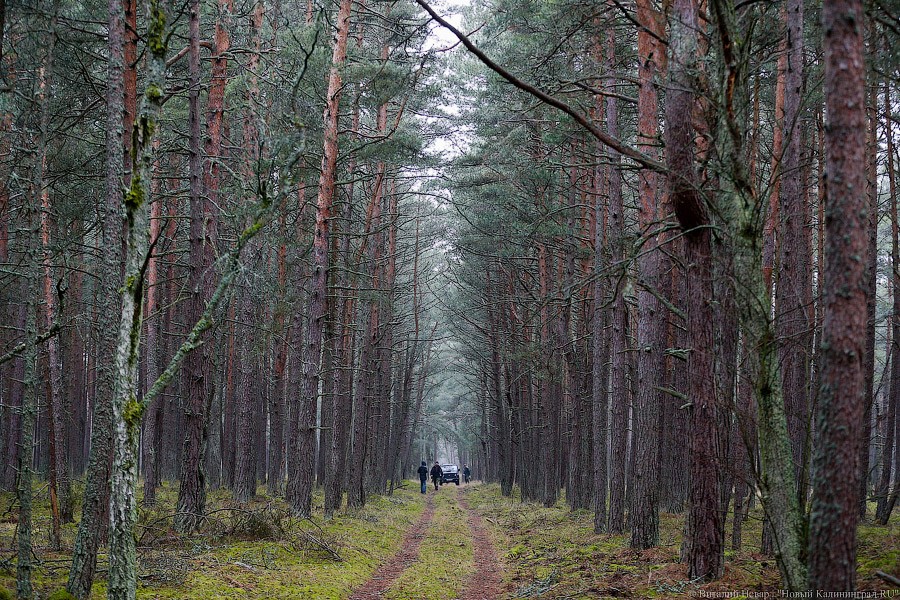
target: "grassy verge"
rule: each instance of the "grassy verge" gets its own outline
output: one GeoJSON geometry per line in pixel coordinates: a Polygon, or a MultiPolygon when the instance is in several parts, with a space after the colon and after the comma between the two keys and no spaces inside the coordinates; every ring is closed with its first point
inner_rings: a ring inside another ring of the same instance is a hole
{"type": "Polygon", "coordinates": [[[436,493],[434,517],[420,548],[418,560],[402,574],[386,593],[385,598],[392,600],[412,599],[421,600],[446,600],[458,597],[474,569],[472,540],[465,511],[459,506],[457,499],[460,490],[454,485],[445,485],[436,493]]]}
{"type": "MultiPolygon", "coordinates": [[[[592,526],[592,514],[586,511],[571,512],[562,502],[551,508],[502,497],[496,485],[481,485],[472,489],[468,496],[471,505],[482,514],[494,533],[499,554],[506,564],[505,580],[513,598],[542,598],[593,599],[627,597],[662,598],[697,597],[700,591],[780,590],[780,578],[774,560],[757,552],[761,535],[761,514],[757,509],[743,525],[743,549],[737,552],[730,550],[731,518],[727,526],[726,574],[721,580],[703,585],[688,580],[685,566],[678,561],[682,537],[683,515],[661,514],[659,547],[640,552],[629,549],[627,535],[594,534],[592,526]]],[[[876,568],[900,576],[900,519],[895,516],[887,527],[861,526],[859,532],[858,587],[862,590],[888,589],[874,574],[876,568]]]]}
{"type": "MultiPolygon", "coordinates": [[[[185,537],[175,535],[170,525],[178,489],[166,486],[161,490],[159,508],[142,512],[137,533],[140,543],[138,598],[194,600],[215,598],[228,599],[315,599],[328,600],[345,598],[374,572],[377,566],[398,550],[405,532],[424,510],[424,502],[415,485],[409,484],[389,497],[372,497],[364,509],[340,514],[326,522],[321,516],[323,497],[318,493],[314,498],[314,519],[302,521],[294,519],[284,502],[260,496],[247,506],[239,507],[231,502],[229,492],[222,490],[212,493],[209,500],[210,519],[198,535],[185,537]]],[[[50,518],[43,499],[35,517],[37,554],[42,563],[35,573],[36,598],[44,598],[64,585],[70,561],[69,552],[52,553],[45,547],[50,518]]],[[[0,587],[14,590],[15,574],[13,536],[15,528],[14,510],[0,513],[0,587]]],[[[100,554],[98,579],[90,598],[105,598],[106,554],[100,554]]],[[[71,551],[75,527],[68,526],[63,544],[71,551]]],[[[5,494],[0,500],[2,511],[11,505],[11,496],[5,494]]]]}

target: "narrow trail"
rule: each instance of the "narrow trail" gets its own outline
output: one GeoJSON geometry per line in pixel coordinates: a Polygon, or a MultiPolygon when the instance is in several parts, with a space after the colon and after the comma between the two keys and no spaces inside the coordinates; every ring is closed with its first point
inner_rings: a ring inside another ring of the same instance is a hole
{"type": "Polygon", "coordinates": [[[405,570],[417,560],[421,544],[427,533],[435,511],[434,494],[428,494],[426,508],[417,522],[412,525],[403,540],[399,551],[385,563],[379,567],[371,577],[355,592],[351,595],[350,600],[379,600],[383,594],[405,570]]]}
{"type": "Polygon", "coordinates": [[[502,591],[502,583],[501,570],[497,553],[489,532],[486,527],[481,517],[467,502],[464,493],[459,495],[459,503],[468,514],[468,523],[473,540],[475,571],[471,580],[464,590],[460,600],[494,600],[501,597],[502,591]]]}
{"type": "MultiPolygon", "coordinates": [[[[454,498],[466,514],[466,521],[472,540],[474,560],[474,570],[457,600],[498,600],[503,597],[502,574],[497,552],[489,532],[478,512],[467,503],[465,491],[454,489],[454,498]]],[[[407,569],[415,565],[419,558],[419,551],[435,512],[434,494],[429,492],[425,511],[417,522],[411,526],[402,543],[399,551],[385,563],[351,596],[349,600],[377,600],[383,598],[385,593],[407,569]]]]}

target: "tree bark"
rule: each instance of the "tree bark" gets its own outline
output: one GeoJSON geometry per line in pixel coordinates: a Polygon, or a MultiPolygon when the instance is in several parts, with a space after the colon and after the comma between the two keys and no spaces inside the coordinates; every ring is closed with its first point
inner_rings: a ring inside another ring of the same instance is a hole
{"type": "Polygon", "coordinates": [[[696,100],[694,91],[697,76],[699,45],[697,35],[699,28],[698,7],[695,0],[675,0],[670,23],[669,69],[670,87],[666,97],[666,157],[669,168],[669,189],[674,212],[685,235],[685,258],[688,265],[688,328],[690,343],[689,359],[691,415],[691,452],[690,511],[686,525],[688,533],[688,577],[705,580],[718,579],[724,572],[724,515],[721,509],[722,495],[722,465],[719,410],[716,397],[713,328],[713,312],[709,304],[713,296],[710,220],[700,192],[694,163],[695,135],[693,116],[696,100]]]}
{"type": "MultiPolygon", "coordinates": [[[[191,206],[190,247],[191,281],[195,284],[188,311],[188,323],[199,321],[215,287],[214,261],[217,249],[219,169],[219,157],[221,153],[225,87],[227,83],[227,54],[230,44],[226,21],[231,11],[231,0],[219,0],[219,18],[216,23],[214,56],[208,102],[206,160],[204,166],[201,151],[200,101],[200,5],[198,0],[191,0],[189,23],[189,89],[190,151],[189,161],[191,206]]],[[[199,526],[205,510],[206,494],[206,475],[204,469],[209,408],[213,396],[212,349],[206,344],[188,355],[184,371],[188,392],[187,410],[184,421],[185,432],[178,503],[174,525],[178,532],[192,532],[199,526]]]]}
{"type": "MultiPolygon", "coordinates": [[[[662,223],[668,218],[665,200],[659,196],[657,173],[645,171],[639,175],[639,194],[640,198],[639,227],[645,242],[637,262],[641,286],[638,293],[637,356],[637,382],[634,417],[634,460],[631,476],[630,544],[632,548],[644,549],[659,545],[659,507],[660,433],[659,429],[661,390],[665,380],[665,356],[668,320],[666,311],[658,295],[669,296],[664,252],[659,247],[664,240],[658,231],[662,223]]],[[[649,2],[642,0],[638,5],[638,19],[644,26],[638,33],[639,75],[638,119],[638,145],[641,150],[656,159],[658,131],[658,99],[654,79],[663,75],[664,50],[654,36],[661,33],[657,13],[649,2]]],[[[621,191],[612,192],[613,178],[611,174],[610,198],[621,204],[621,191]]],[[[615,254],[615,260],[625,260],[624,254],[615,254]]],[[[615,175],[616,185],[621,186],[620,175],[615,175]]],[[[613,209],[611,202],[611,216],[623,208],[613,209]]]]}
{"type": "MultiPolygon", "coordinates": [[[[190,230],[190,280],[193,286],[186,317],[191,322],[198,320],[209,293],[209,282],[214,261],[216,238],[216,223],[212,205],[203,198],[200,108],[200,0],[190,0],[188,25],[189,39],[189,162],[190,230]]],[[[192,532],[199,527],[205,509],[206,491],[204,460],[207,408],[212,395],[211,350],[205,345],[187,357],[183,378],[187,391],[180,483],[174,527],[180,533],[192,532]]]]}
{"type": "Polygon", "coordinates": [[[780,254],[778,278],[775,288],[775,318],[776,332],[779,338],[779,356],[783,395],[791,444],[799,508],[802,512],[806,503],[809,454],[809,418],[808,395],[809,366],[811,349],[811,321],[809,299],[812,284],[810,268],[810,260],[812,252],[808,228],[807,204],[803,192],[803,172],[801,168],[801,138],[800,115],[803,86],[803,0],[787,0],[786,19],[786,61],[783,92],[783,108],[784,152],[780,162],[779,207],[780,218],[779,243],[780,254]]]}
{"type": "Polygon", "coordinates": [[[855,589],[856,531],[858,516],[859,464],[859,443],[863,419],[865,373],[863,367],[866,314],[865,280],[868,249],[869,206],[866,196],[865,164],[866,132],[865,75],[863,29],[865,18],[860,0],[836,0],[823,5],[826,124],[826,167],[827,181],[825,213],[826,242],[824,290],[824,316],[819,403],[817,414],[818,441],[813,464],[813,492],[810,516],[809,587],[818,590],[851,591],[855,589]]]}
{"type": "Polygon", "coordinates": [[[89,597],[96,567],[97,555],[108,514],[109,500],[110,461],[112,450],[113,363],[116,343],[115,315],[120,312],[120,297],[117,283],[121,280],[123,220],[121,214],[121,187],[124,170],[123,141],[124,80],[124,49],[125,33],[122,0],[109,0],[107,102],[105,183],[106,187],[106,201],[103,207],[101,289],[97,291],[100,302],[98,313],[98,359],[93,407],[88,471],[81,516],[73,548],[73,557],[66,590],[80,600],[89,597]]]}
{"type": "Polygon", "coordinates": [[[151,171],[154,159],[153,141],[158,132],[165,80],[167,42],[166,31],[167,14],[159,0],[149,0],[146,6],[149,17],[146,40],[149,49],[147,83],[141,108],[131,133],[132,176],[130,186],[123,198],[127,225],[124,278],[120,293],[121,309],[115,359],[115,381],[112,411],[114,430],[114,453],[111,473],[109,577],[107,594],[108,600],[135,600],[137,580],[136,543],[134,528],[137,518],[136,488],[141,422],[147,405],[138,400],[140,340],[142,325],[144,290],[144,260],[149,248],[149,212],[151,171]]]}
{"type": "Polygon", "coordinates": [[[335,190],[336,170],[338,154],[338,121],[342,88],[342,70],[346,57],[352,4],[350,0],[342,0],[339,9],[323,120],[324,124],[323,156],[316,208],[315,229],[313,245],[313,269],[309,305],[309,320],[302,352],[303,368],[303,385],[301,398],[295,409],[300,411],[298,455],[293,458],[298,462],[290,472],[288,491],[288,500],[296,513],[307,517],[311,511],[311,497],[314,474],[315,436],[315,422],[319,383],[319,369],[321,357],[329,260],[328,252],[329,248],[328,233],[335,190]]]}
{"type": "MultiPolygon", "coordinates": [[[[144,391],[150,388],[159,375],[160,341],[159,337],[161,317],[158,313],[160,290],[158,256],[154,253],[148,258],[147,271],[147,291],[145,308],[146,332],[146,346],[144,391]]],[[[142,467],[144,479],[144,494],[142,502],[145,507],[153,507],[156,502],[156,489],[159,484],[159,470],[157,448],[159,441],[159,427],[161,398],[149,406],[142,437],[142,467]]],[[[161,233],[162,200],[157,198],[151,206],[150,227],[150,240],[158,240],[161,233]]]]}
{"type": "MultiPolygon", "coordinates": [[[[875,520],[882,525],[887,525],[892,507],[889,495],[894,453],[896,444],[896,432],[895,427],[900,399],[900,222],[898,216],[894,154],[894,145],[890,114],[890,88],[886,82],[884,88],[885,125],[889,190],[889,200],[891,216],[891,259],[892,271],[891,282],[893,293],[893,310],[890,321],[891,325],[891,363],[890,392],[888,396],[881,460],[879,481],[875,493],[877,500],[875,520]]],[[[895,485],[895,490],[900,488],[900,480],[895,485]]],[[[867,473],[863,471],[862,476],[867,477],[867,473]]],[[[866,502],[865,493],[862,502],[866,502]]]]}

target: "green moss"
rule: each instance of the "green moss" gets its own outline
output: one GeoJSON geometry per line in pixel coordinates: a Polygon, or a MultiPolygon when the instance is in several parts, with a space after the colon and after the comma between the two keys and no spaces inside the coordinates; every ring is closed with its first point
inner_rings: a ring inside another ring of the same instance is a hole
{"type": "Polygon", "coordinates": [[[48,596],[47,600],[77,600],[73,595],[64,589],[60,589],[48,596]]]}
{"type": "Polygon", "coordinates": [[[167,19],[166,13],[158,0],[153,0],[151,3],[147,40],[148,47],[153,55],[158,58],[164,57],[167,50],[167,43],[165,35],[165,30],[167,19]]]}
{"type": "Polygon", "coordinates": [[[14,600],[14,596],[9,590],[4,587],[0,587],[0,600],[14,600]]]}
{"type": "MultiPolygon", "coordinates": [[[[130,213],[141,207],[145,199],[140,173],[134,173],[128,190],[125,195],[125,202],[126,208],[130,213]]],[[[130,283],[127,285],[130,287],[130,283]]]]}
{"type": "MultiPolygon", "coordinates": [[[[339,599],[349,597],[353,590],[369,578],[377,567],[398,550],[405,532],[423,510],[424,505],[417,490],[399,489],[392,498],[375,497],[362,509],[338,514],[326,522],[319,516],[314,516],[314,524],[298,525],[326,539],[341,552],[342,562],[332,561],[314,548],[301,543],[299,538],[273,540],[204,539],[187,561],[188,571],[182,581],[138,588],[138,599],[205,600],[209,598],[240,599],[296,598],[339,599]]],[[[210,508],[231,503],[229,491],[223,490],[210,493],[210,508]]],[[[167,485],[159,490],[158,500],[167,505],[175,502],[177,486],[171,488],[167,485]]],[[[313,496],[314,514],[320,515],[324,499],[320,491],[313,496]]],[[[249,507],[260,507],[273,501],[264,497],[264,491],[261,487],[258,500],[249,507]]],[[[165,507],[160,507],[160,512],[166,514],[165,507]]],[[[149,558],[145,557],[144,564],[149,565],[149,558]]]]}
{"type": "Polygon", "coordinates": [[[162,90],[159,86],[154,83],[150,83],[145,92],[147,99],[152,101],[156,101],[162,98],[163,94],[162,90]]]}
{"type": "Polygon", "coordinates": [[[145,408],[142,402],[140,402],[132,395],[124,406],[123,413],[123,418],[128,429],[131,430],[140,427],[141,422],[145,408]]]}
{"type": "MultiPolygon", "coordinates": [[[[361,510],[340,512],[327,522],[322,518],[323,495],[319,489],[313,495],[314,524],[300,524],[322,534],[338,547],[344,562],[335,562],[294,539],[255,539],[230,537],[211,527],[199,536],[173,539],[169,535],[179,484],[166,481],[157,492],[158,505],[151,510],[141,510],[139,532],[147,531],[140,559],[139,599],[181,600],[232,599],[237,600],[347,598],[385,561],[399,549],[405,534],[425,507],[416,483],[395,491],[394,497],[375,497],[361,510]],[[165,541],[151,544],[160,531],[165,541]]],[[[550,508],[502,497],[496,485],[476,485],[463,490],[470,505],[484,516],[504,565],[506,586],[545,599],[607,598],[624,591],[631,597],[675,598],[697,596],[699,587],[688,580],[685,566],[677,561],[685,515],[660,513],[661,547],[641,552],[629,550],[627,535],[594,534],[590,513],[571,514],[563,505],[550,508]]],[[[453,504],[453,487],[439,491],[436,515],[420,551],[421,563],[402,575],[390,592],[394,598],[454,598],[470,573],[471,548],[463,516],[453,504]],[[447,575],[446,583],[435,586],[427,582],[429,567],[447,575]],[[455,561],[463,566],[443,566],[455,561]]],[[[706,590],[779,590],[781,586],[774,559],[758,554],[763,515],[757,506],[743,526],[744,549],[728,552],[725,578],[702,587],[706,590]]],[[[877,568],[900,576],[900,550],[895,542],[900,531],[900,515],[895,514],[888,527],[866,524],[859,527],[858,582],[861,590],[885,590],[885,584],[873,575],[877,568]]],[[[46,483],[35,481],[34,537],[45,540],[52,525],[46,483]]],[[[34,575],[36,598],[42,598],[66,585],[66,569],[38,569],[34,575]]],[[[0,515],[0,547],[14,547],[15,515],[0,515]]],[[[208,509],[215,512],[233,505],[230,490],[220,489],[208,493],[208,509]]],[[[282,500],[267,498],[262,486],[250,508],[271,505],[289,510],[282,500]]],[[[0,570],[0,590],[14,589],[14,571],[0,570]]],[[[76,524],[63,526],[63,547],[72,548],[76,524]]],[[[63,562],[69,555],[40,548],[40,558],[63,562]]],[[[105,598],[107,584],[100,576],[93,589],[92,598],[105,598]]],[[[14,503],[14,494],[0,491],[0,507],[14,503]]],[[[100,565],[107,563],[106,549],[100,549],[100,565]]],[[[83,482],[75,481],[76,490],[83,490],[83,482]]]]}

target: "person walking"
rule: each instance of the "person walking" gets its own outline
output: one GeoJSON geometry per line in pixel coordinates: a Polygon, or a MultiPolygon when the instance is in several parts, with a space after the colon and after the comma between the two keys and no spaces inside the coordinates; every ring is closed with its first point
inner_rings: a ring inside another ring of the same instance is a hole
{"type": "Polygon", "coordinates": [[[464,478],[464,482],[468,484],[470,481],[471,472],[470,468],[466,465],[465,464],[463,471],[464,478]]]}
{"type": "Polygon", "coordinates": [[[436,461],[430,472],[432,480],[434,484],[435,490],[437,490],[442,476],[443,472],[438,462],[436,461]]]}
{"type": "Polygon", "coordinates": [[[429,472],[425,461],[421,461],[421,465],[418,469],[418,473],[420,478],[421,486],[421,493],[426,494],[428,476],[429,472]]]}

